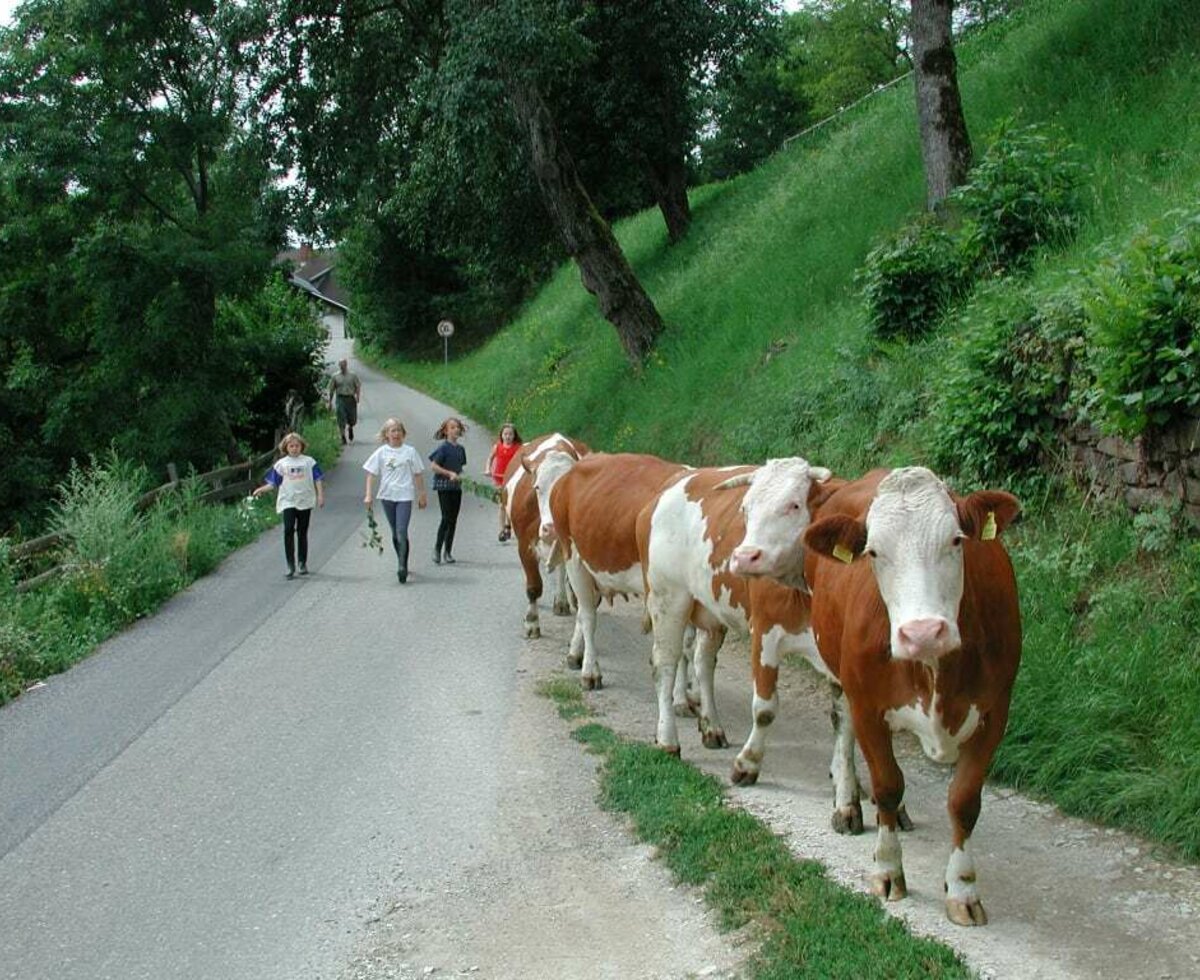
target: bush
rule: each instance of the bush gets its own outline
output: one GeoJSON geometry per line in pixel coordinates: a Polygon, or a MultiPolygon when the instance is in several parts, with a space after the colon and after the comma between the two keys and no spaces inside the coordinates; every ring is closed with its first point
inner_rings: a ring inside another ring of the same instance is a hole
{"type": "Polygon", "coordinates": [[[870,325],[875,335],[882,340],[915,338],[928,330],[950,303],[962,293],[968,281],[969,268],[958,240],[931,215],[924,215],[903,228],[898,234],[875,247],[867,256],[857,280],[866,301],[870,325]]]}
{"type": "Polygon", "coordinates": [[[1024,291],[998,288],[978,302],[964,320],[964,331],[938,385],[931,417],[933,456],[938,467],[971,479],[991,482],[1033,472],[1057,443],[1057,432],[1073,401],[1072,390],[1079,384],[1077,363],[1086,343],[1083,307],[1073,294],[1065,291],[1038,304],[1024,291]]]}
{"type": "Polygon", "coordinates": [[[1162,427],[1200,406],[1200,373],[1197,366],[1200,323],[1200,212],[1176,217],[1176,227],[1168,233],[1141,232],[1120,252],[1106,257],[1090,278],[1087,310],[1091,322],[1093,365],[1097,381],[1093,400],[1096,421],[1104,430],[1130,436],[1140,433],[1148,426],[1162,427]]]}
{"type": "Polygon", "coordinates": [[[1005,122],[993,138],[981,161],[971,170],[967,182],[951,194],[950,203],[959,207],[968,219],[962,230],[962,249],[992,271],[1019,268],[1027,264],[1036,247],[1046,244],[1062,245],[1078,232],[1083,210],[1082,186],[1087,172],[1077,158],[1077,148],[1037,126],[1015,129],[1005,122]]]}

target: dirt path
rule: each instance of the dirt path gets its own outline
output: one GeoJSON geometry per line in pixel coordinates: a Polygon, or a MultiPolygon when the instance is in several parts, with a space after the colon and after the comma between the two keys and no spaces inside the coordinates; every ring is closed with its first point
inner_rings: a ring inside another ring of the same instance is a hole
{"type": "MultiPolygon", "coordinates": [[[[949,848],[945,798],[950,771],[927,762],[913,743],[901,739],[897,748],[907,779],[906,803],[917,828],[902,838],[910,898],[888,907],[918,931],[958,948],[981,976],[989,978],[1180,978],[1200,976],[1200,870],[1158,859],[1148,843],[1117,831],[1098,828],[999,787],[988,788],[975,837],[981,889],[991,921],[987,927],[967,930],[950,924],[943,914],[942,879],[949,848]]],[[[867,806],[868,831],[861,837],[839,837],[829,826],[832,796],[827,776],[832,741],[825,688],[810,669],[801,666],[781,674],[781,717],[773,726],[762,778],[757,786],[731,789],[731,798],[781,833],[799,856],[821,860],[839,882],[864,891],[874,843],[874,815],[867,806]]],[[[620,603],[601,619],[604,689],[587,697],[604,722],[620,732],[646,741],[653,738],[655,710],[648,664],[649,640],[639,633],[640,605],[620,603]]],[[[747,643],[730,638],[718,667],[718,703],[732,746],[721,751],[704,750],[693,727],[681,726],[684,758],[727,783],[732,762],[749,728],[750,693],[747,643]]],[[[533,642],[547,671],[559,666],[569,634],[567,620],[544,617],[544,639],[533,642]]],[[[859,773],[865,782],[867,770],[860,756],[859,773]]]]}

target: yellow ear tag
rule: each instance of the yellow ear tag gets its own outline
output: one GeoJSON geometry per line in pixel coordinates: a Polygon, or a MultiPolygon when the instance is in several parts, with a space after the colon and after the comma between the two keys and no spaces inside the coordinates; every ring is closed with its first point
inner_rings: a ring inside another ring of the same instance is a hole
{"type": "Polygon", "coordinates": [[[981,541],[987,541],[994,540],[997,535],[997,527],[994,512],[988,512],[986,520],[981,532],[981,541]]]}
{"type": "Polygon", "coordinates": [[[838,544],[833,548],[832,555],[839,560],[847,564],[851,564],[854,559],[854,555],[852,551],[842,544],[838,544]]]}

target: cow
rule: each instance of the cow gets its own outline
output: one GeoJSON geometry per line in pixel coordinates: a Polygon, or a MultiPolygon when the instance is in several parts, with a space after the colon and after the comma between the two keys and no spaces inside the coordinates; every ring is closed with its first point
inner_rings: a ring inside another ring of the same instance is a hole
{"type": "Polygon", "coordinates": [[[1006,491],[985,490],[957,497],[927,468],[874,471],[834,491],[804,534],[805,573],[812,589],[812,625],[821,658],[845,691],[854,732],[868,765],[879,819],[871,891],[890,902],[904,898],[907,889],[897,828],[905,783],[893,751],[892,732],[906,730],[917,735],[926,754],[935,761],[957,765],[947,796],[953,843],[944,878],[946,912],[951,921],[966,927],[986,923],[970,841],[980,810],[983,781],[1006,726],[1012,689],[1019,665],[1022,640],[1017,588],[1011,563],[999,536],[1019,514],[1020,502],[1006,491]]]}
{"type": "Polygon", "coordinates": [[[562,562],[577,601],[576,624],[568,662],[573,664],[581,652],[581,685],[589,690],[602,688],[602,674],[595,642],[596,612],[601,599],[643,596],[644,578],[637,545],[636,522],[641,509],[658,495],[660,487],[687,467],[651,455],[594,453],[580,460],[563,453],[549,452],[535,474],[534,484],[541,515],[540,535],[543,546],[550,549],[550,563],[562,562]]]}
{"type": "MultiPolygon", "coordinates": [[[[500,499],[507,512],[508,522],[516,537],[518,554],[524,571],[528,605],[524,620],[526,638],[537,638],[541,635],[538,602],[543,592],[541,568],[542,559],[538,551],[540,518],[531,475],[548,452],[558,451],[577,459],[588,454],[591,450],[584,442],[557,433],[540,436],[524,444],[522,450],[512,458],[506,470],[500,499]]],[[[553,610],[556,615],[571,615],[571,608],[564,569],[556,570],[553,610]]]]}
{"type": "MultiPolygon", "coordinates": [[[[678,755],[680,746],[671,699],[674,690],[685,628],[690,623],[699,629],[695,654],[695,671],[701,699],[699,724],[704,746],[717,749],[728,744],[712,693],[716,657],[728,629],[750,634],[753,659],[777,662],[784,652],[795,649],[816,660],[816,649],[807,635],[809,628],[808,598],[802,590],[765,577],[749,579],[729,572],[728,561],[747,529],[742,505],[753,491],[789,525],[791,536],[774,549],[781,555],[789,551],[808,525],[811,502],[822,497],[831,472],[798,458],[768,460],[764,465],[698,469],[679,474],[639,515],[637,525],[638,546],[646,578],[646,601],[654,635],[653,662],[659,705],[656,744],[678,755]]],[[[791,574],[799,583],[804,564],[791,558],[791,574]]]]}

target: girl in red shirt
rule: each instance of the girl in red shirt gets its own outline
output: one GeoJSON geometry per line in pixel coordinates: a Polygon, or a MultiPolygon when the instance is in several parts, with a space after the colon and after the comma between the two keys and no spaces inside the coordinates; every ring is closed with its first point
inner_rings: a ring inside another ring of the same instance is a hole
{"type": "MultiPolygon", "coordinates": [[[[493,447],[485,465],[485,472],[489,474],[497,488],[503,487],[505,480],[505,474],[511,461],[521,448],[522,440],[514,425],[510,422],[505,422],[501,428],[497,442],[493,447]]],[[[500,529],[498,540],[503,543],[511,537],[511,527],[508,522],[508,515],[503,501],[501,501],[499,513],[500,529]]]]}

